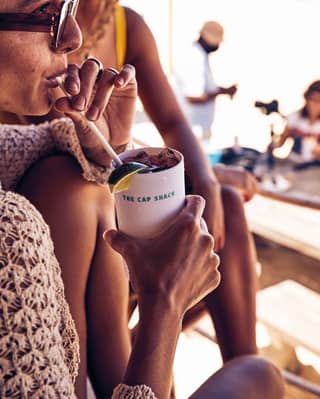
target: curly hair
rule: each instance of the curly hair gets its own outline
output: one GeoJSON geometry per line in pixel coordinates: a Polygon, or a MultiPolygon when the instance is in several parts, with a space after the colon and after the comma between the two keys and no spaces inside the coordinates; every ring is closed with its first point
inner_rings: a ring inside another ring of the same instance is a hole
{"type": "Polygon", "coordinates": [[[316,80],[309,85],[304,94],[305,99],[306,98],[312,93],[316,92],[320,92],[320,80],[316,80]]]}
{"type": "MultiPolygon", "coordinates": [[[[304,97],[306,101],[312,93],[320,93],[320,80],[316,80],[310,84],[304,93],[304,97]]],[[[300,111],[300,115],[304,118],[308,118],[309,117],[309,113],[306,104],[300,111]]],[[[320,112],[319,114],[316,118],[320,120],[320,112]]]]}
{"type": "Polygon", "coordinates": [[[100,0],[100,6],[99,10],[96,15],[95,19],[91,23],[89,28],[83,29],[82,34],[83,32],[83,44],[79,52],[85,56],[89,54],[91,49],[95,44],[98,41],[105,35],[106,28],[109,23],[114,12],[116,6],[119,0],[100,0]]]}

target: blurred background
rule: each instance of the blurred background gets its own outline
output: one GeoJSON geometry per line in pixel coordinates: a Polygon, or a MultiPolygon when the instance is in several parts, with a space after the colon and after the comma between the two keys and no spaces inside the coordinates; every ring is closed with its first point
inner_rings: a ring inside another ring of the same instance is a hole
{"type": "Polygon", "coordinates": [[[269,139],[269,129],[270,119],[253,106],[256,100],[267,102],[277,98],[280,111],[285,114],[292,112],[302,105],[303,93],[310,82],[320,78],[320,53],[319,49],[320,27],[319,20],[320,4],[319,0],[270,0],[266,1],[248,0],[198,0],[194,2],[182,0],[162,0],[158,2],[147,0],[127,0],[120,2],[134,9],[142,15],[152,30],[157,42],[163,66],[169,77],[173,74],[175,65],[185,46],[195,39],[203,22],[213,19],[221,23],[225,30],[225,39],[218,52],[212,54],[210,58],[216,83],[223,86],[238,83],[238,91],[233,101],[223,96],[217,97],[212,147],[217,148],[233,144],[235,135],[239,137],[240,145],[248,145],[264,151],[269,139]]]}

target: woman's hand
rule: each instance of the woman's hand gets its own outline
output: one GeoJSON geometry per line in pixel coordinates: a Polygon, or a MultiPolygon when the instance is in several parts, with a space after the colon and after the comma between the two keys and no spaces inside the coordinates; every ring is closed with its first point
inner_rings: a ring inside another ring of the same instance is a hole
{"type": "Polygon", "coordinates": [[[257,190],[257,181],[253,175],[241,167],[235,166],[227,166],[219,165],[213,168],[216,176],[220,184],[224,184],[232,186],[239,190],[243,197],[244,201],[248,201],[252,199],[257,190]]]}
{"type": "Polygon", "coordinates": [[[202,217],[205,201],[199,196],[187,196],[184,208],[167,229],[154,238],[150,239],[136,239],[121,232],[110,231],[105,234],[105,238],[109,241],[113,248],[123,256],[128,266],[132,285],[138,296],[140,305],[144,309],[155,305],[157,309],[169,309],[182,319],[183,314],[191,307],[215,288],[220,280],[220,274],[217,269],[219,262],[218,256],[213,252],[214,242],[212,236],[203,228],[202,217]]]}
{"type": "Polygon", "coordinates": [[[102,165],[108,166],[111,160],[105,152],[96,136],[91,132],[86,123],[78,113],[83,112],[89,120],[94,121],[117,152],[129,141],[131,128],[135,112],[135,104],[137,96],[137,86],[135,76],[135,70],[133,66],[127,64],[118,72],[111,68],[109,69],[100,70],[99,66],[97,62],[89,58],[79,67],[74,64],[69,65],[65,83],[65,89],[70,94],[70,98],[64,97],[60,98],[56,101],[55,106],[57,110],[66,114],[72,118],[75,124],[81,145],[87,156],[92,160],[102,165]]]}

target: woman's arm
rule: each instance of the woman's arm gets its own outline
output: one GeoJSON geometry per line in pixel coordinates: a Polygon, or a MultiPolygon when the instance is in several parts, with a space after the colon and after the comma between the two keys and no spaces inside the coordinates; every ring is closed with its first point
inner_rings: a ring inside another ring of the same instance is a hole
{"type": "Polygon", "coordinates": [[[200,300],[217,286],[221,277],[217,269],[219,259],[213,252],[213,238],[201,228],[201,217],[204,206],[204,200],[197,196],[187,197],[186,206],[169,227],[156,238],[147,240],[135,239],[120,232],[110,231],[106,236],[115,250],[119,251],[125,259],[129,268],[132,285],[138,296],[140,318],[138,330],[125,378],[123,382],[131,386],[144,384],[150,387],[158,399],[168,399],[171,383],[173,361],[178,337],[181,330],[182,320],[186,311],[200,300]]]}
{"type": "Polygon", "coordinates": [[[159,131],[167,146],[173,147],[182,152],[185,158],[186,171],[191,181],[194,193],[202,195],[206,200],[206,208],[204,214],[209,230],[215,237],[216,247],[222,247],[224,240],[224,234],[223,211],[220,194],[220,187],[208,161],[179,106],[162,68],[159,58],[157,47],[151,31],[140,16],[132,10],[127,9],[128,34],[128,46],[126,60],[135,66],[138,85],[139,95],[147,112],[159,131]]]}
{"type": "Polygon", "coordinates": [[[303,136],[303,133],[298,130],[298,129],[290,127],[291,126],[286,125],[282,133],[277,137],[270,143],[269,147],[271,150],[282,147],[286,141],[289,137],[298,137],[303,136]]]}

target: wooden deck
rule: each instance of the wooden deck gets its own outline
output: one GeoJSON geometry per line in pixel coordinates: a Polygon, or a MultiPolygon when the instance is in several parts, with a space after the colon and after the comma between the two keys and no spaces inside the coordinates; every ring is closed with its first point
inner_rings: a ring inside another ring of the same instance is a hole
{"type": "Polygon", "coordinates": [[[257,315],[259,320],[284,341],[294,347],[301,346],[320,356],[320,342],[319,338],[320,324],[320,295],[312,290],[303,285],[292,280],[286,280],[260,291],[257,296],[257,315]]]}
{"type": "Polygon", "coordinates": [[[320,210],[320,167],[311,167],[303,170],[297,171],[294,170],[283,161],[273,172],[274,175],[280,174],[280,176],[287,180],[291,187],[286,190],[279,190],[266,187],[264,187],[262,183],[259,188],[260,194],[266,197],[269,197],[283,202],[320,210]]]}
{"type": "Polygon", "coordinates": [[[256,195],[246,206],[246,213],[250,229],[256,234],[274,242],[293,249],[301,253],[314,258],[320,260],[320,210],[311,209],[289,203],[260,195],[256,195]]]}

